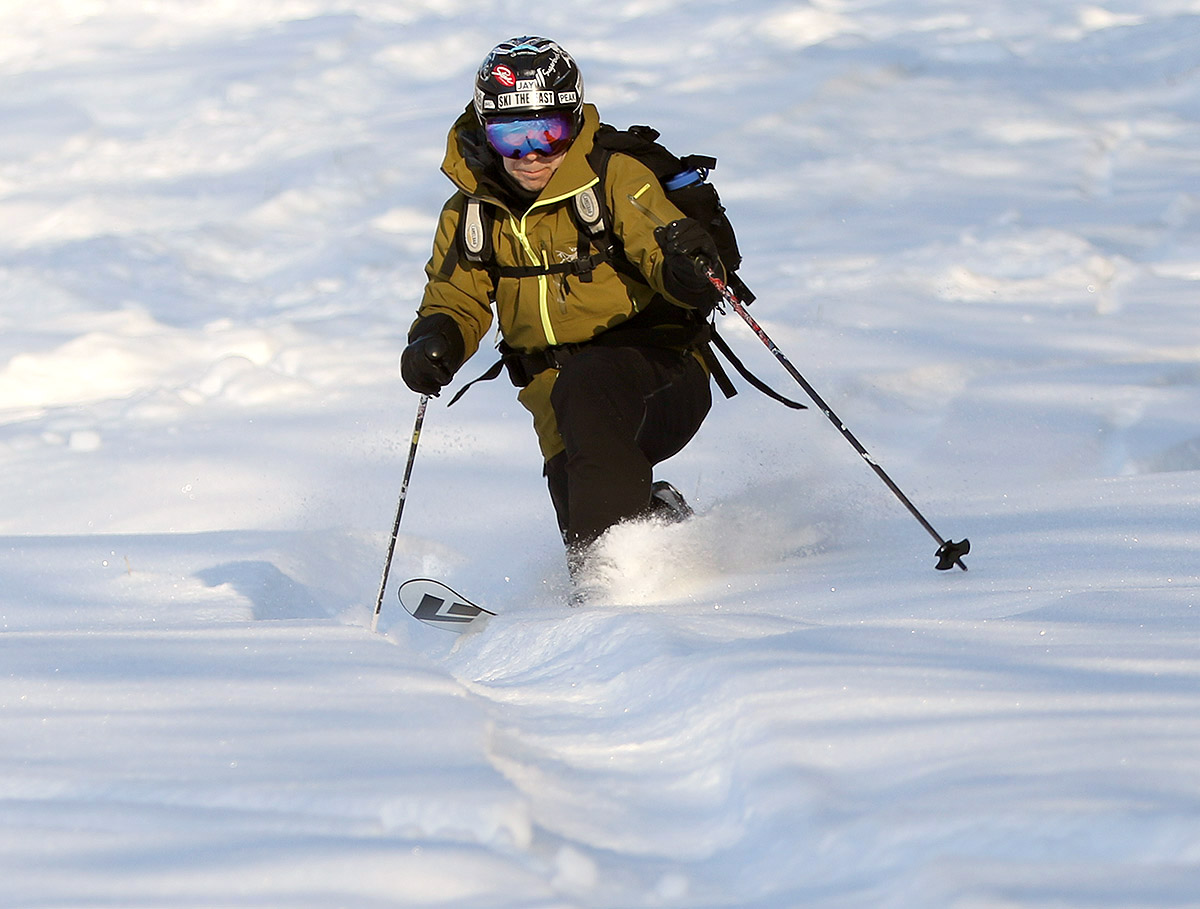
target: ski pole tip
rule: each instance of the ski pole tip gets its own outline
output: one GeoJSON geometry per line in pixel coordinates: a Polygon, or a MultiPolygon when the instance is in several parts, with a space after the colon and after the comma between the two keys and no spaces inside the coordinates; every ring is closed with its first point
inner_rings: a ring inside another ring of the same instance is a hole
{"type": "Polygon", "coordinates": [[[943,571],[948,570],[956,565],[966,572],[967,566],[961,560],[963,556],[968,555],[971,549],[969,540],[965,538],[958,542],[948,541],[942,544],[935,554],[938,556],[939,560],[936,566],[936,570],[943,571]]]}

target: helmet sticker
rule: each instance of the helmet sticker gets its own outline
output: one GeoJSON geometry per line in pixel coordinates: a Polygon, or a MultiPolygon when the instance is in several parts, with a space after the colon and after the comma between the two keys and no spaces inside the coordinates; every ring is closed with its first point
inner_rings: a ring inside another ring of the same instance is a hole
{"type": "Polygon", "coordinates": [[[498,82],[503,85],[510,88],[515,87],[517,83],[516,75],[511,68],[505,65],[498,65],[493,69],[492,74],[493,78],[498,82]]]}

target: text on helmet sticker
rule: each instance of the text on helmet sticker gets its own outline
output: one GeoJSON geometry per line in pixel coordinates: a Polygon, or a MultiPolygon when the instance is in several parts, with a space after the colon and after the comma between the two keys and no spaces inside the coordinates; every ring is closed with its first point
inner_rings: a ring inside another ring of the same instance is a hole
{"type": "Polygon", "coordinates": [[[515,74],[511,68],[505,65],[497,65],[492,72],[492,77],[501,84],[507,87],[515,87],[517,82],[515,74]]]}
{"type": "Polygon", "coordinates": [[[497,105],[500,110],[525,107],[540,107],[553,106],[555,102],[555,93],[550,91],[522,91],[501,94],[497,96],[497,105]]]}

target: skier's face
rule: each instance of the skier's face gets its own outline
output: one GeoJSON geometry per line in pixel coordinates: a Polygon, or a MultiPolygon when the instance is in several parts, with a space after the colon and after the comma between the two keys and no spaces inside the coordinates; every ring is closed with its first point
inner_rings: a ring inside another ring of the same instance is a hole
{"type": "Polygon", "coordinates": [[[501,158],[505,171],[524,189],[531,192],[540,192],[546,186],[561,163],[566,153],[565,149],[552,156],[534,152],[520,158],[501,158]]]}

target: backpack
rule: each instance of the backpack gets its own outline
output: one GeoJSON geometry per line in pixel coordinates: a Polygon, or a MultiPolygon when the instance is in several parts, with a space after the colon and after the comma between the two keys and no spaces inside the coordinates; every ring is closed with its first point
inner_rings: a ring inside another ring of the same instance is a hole
{"type": "Polygon", "coordinates": [[[733,226],[714,186],[707,181],[708,173],[716,167],[716,158],[698,155],[677,156],[657,141],[661,133],[651,127],[635,125],[623,131],[604,124],[598,129],[592,151],[588,155],[589,162],[603,184],[609,157],[614,153],[623,153],[635,158],[648,168],[661,183],[667,197],[685,216],[699,221],[713,238],[726,273],[728,283],[742,303],[749,304],[756,298],[736,274],[742,261],[733,226]]]}
{"type": "MultiPolygon", "coordinates": [[[[553,274],[571,275],[586,283],[597,266],[606,261],[640,281],[646,281],[627,260],[613,232],[603,189],[608,162],[614,152],[637,158],[659,180],[667,198],[686,216],[702,223],[713,238],[726,273],[726,283],[742,304],[749,304],[756,298],[736,273],[742,261],[733,227],[715,187],[706,180],[717,159],[702,155],[677,156],[657,141],[661,133],[651,127],[635,125],[624,131],[603,123],[598,129],[587,160],[599,178],[598,183],[573,197],[572,213],[579,233],[578,256],[571,261],[539,266],[500,266],[495,263],[491,240],[494,212],[490,204],[468,197],[460,222],[457,243],[458,257],[449,257],[445,267],[454,268],[453,258],[461,258],[486,269],[494,276],[519,278],[553,274]]],[[[700,352],[713,377],[727,398],[738,393],[709,346],[713,344],[754,388],[796,410],[805,406],[782,396],[751,373],[716,332],[715,325],[689,316],[692,345],[700,352]]],[[[562,364],[559,350],[531,357],[517,353],[501,342],[502,361],[515,385],[522,388],[539,369],[562,364]]],[[[637,343],[638,327],[617,326],[588,343],[637,343]]],[[[499,374],[499,364],[475,382],[492,378],[499,374]]],[[[470,387],[471,382],[450,401],[451,405],[470,387]]]]}

